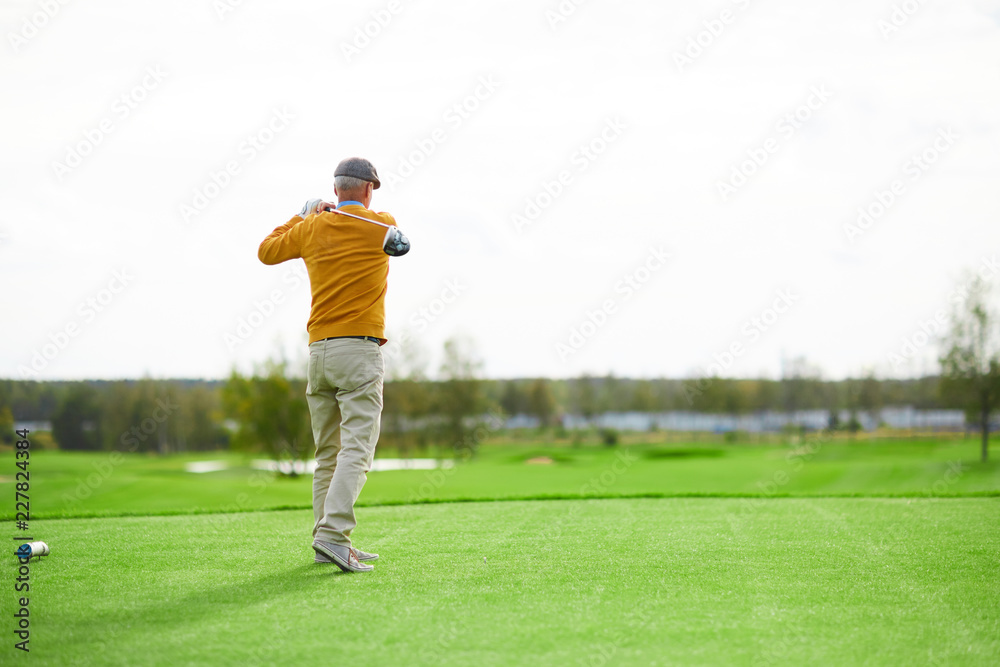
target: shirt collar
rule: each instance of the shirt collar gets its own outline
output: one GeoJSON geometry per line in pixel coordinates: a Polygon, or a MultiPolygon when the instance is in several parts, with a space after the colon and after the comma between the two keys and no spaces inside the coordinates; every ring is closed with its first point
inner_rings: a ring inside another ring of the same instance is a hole
{"type": "Polygon", "coordinates": [[[350,205],[365,206],[361,202],[352,200],[349,200],[341,202],[337,205],[337,210],[345,206],[350,205]]]}

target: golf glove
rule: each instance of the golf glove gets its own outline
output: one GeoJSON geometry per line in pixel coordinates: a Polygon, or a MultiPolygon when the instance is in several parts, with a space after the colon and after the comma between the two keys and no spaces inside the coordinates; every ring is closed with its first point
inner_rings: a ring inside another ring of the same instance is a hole
{"type": "Polygon", "coordinates": [[[314,199],[307,201],[298,215],[303,218],[319,213],[322,209],[325,202],[321,199],[314,199]]]}

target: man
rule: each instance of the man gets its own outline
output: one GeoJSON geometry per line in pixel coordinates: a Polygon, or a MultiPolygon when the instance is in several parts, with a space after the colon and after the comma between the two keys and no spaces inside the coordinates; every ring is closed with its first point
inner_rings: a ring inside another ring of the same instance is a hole
{"type": "Polygon", "coordinates": [[[308,324],[309,350],[307,396],[316,448],[317,467],[313,481],[314,539],[315,562],[333,562],[345,571],[368,572],[378,556],[353,548],[350,536],[356,525],[354,507],[370,468],[379,434],[383,397],[384,364],[380,346],[386,343],[384,301],[387,290],[389,238],[394,234],[408,245],[390,214],[368,211],[374,191],[381,186],[375,167],[363,158],[348,158],[339,163],[335,171],[336,206],[318,199],[307,202],[299,214],[273,231],[260,245],[258,255],[263,264],[274,265],[294,258],[304,259],[311,283],[312,303],[308,324]],[[391,227],[388,234],[384,228],[365,220],[391,227]]]}

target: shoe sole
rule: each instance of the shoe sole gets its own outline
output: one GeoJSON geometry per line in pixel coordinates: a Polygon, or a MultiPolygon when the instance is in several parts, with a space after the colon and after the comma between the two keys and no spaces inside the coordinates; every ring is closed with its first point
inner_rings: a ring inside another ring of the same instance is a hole
{"type": "MultiPolygon", "coordinates": [[[[314,560],[315,563],[322,564],[333,563],[334,561],[330,559],[323,553],[317,551],[316,556],[314,560]]],[[[370,557],[358,558],[358,562],[371,562],[375,561],[379,558],[377,554],[372,554],[370,557]]]]}
{"type": "Polygon", "coordinates": [[[360,568],[352,566],[348,563],[341,562],[340,558],[334,553],[326,551],[320,546],[313,544],[312,547],[316,553],[327,557],[344,572],[368,572],[373,571],[374,567],[370,566],[360,568]]]}

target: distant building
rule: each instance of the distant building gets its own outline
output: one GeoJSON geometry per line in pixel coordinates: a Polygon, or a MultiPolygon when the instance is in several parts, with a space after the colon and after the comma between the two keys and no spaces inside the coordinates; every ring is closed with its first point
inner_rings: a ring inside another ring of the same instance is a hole
{"type": "MultiPolygon", "coordinates": [[[[593,426],[624,431],[642,431],[657,430],[718,432],[741,431],[752,433],[777,432],[790,425],[803,427],[808,430],[819,430],[829,427],[831,414],[830,410],[806,410],[790,413],[768,411],[741,415],[716,414],[681,411],[655,413],[633,412],[611,412],[598,415],[588,421],[580,415],[564,415],[563,426],[571,430],[593,426]]],[[[917,410],[909,406],[882,409],[877,420],[862,411],[854,415],[865,431],[872,431],[882,423],[892,428],[959,432],[965,429],[965,418],[962,410],[917,410]]],[[[539,423],[538,419],[527,415],[516,415],[507,419],[505,428],[537,428],[539,423]]],[[[851,418],[851,413],[844,409],[838,415],[841,424],[847,424],[851,418]]]]}
{"type": "Polygon", "coordinates": [[[15,421],[15,430],[19,430],[26,429],[30,432],[37,431],[47,431],[51,432],[52,426],[51,421],[15,421]]]}

